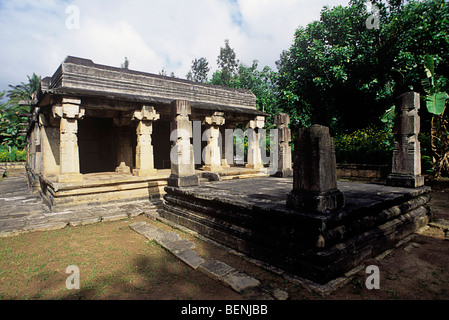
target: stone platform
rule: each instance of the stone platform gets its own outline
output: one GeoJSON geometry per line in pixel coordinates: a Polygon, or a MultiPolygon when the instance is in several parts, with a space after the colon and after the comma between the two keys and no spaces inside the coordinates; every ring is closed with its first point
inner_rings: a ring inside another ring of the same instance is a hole
{"type": "Polygon", "coordinates": [[[286,208],[286,194],[292,190],[292,178],[261,177],[246,180],[213,182],[203,186],[179,188],[165,186],[164,209],[159,213],[162,217],[179,225],[187,227],[205,236],[256,259],[269,263],[294,274],[320,284],[324,284],[342,275],[360,264],[363,259],[375,256],[393,247],[401,240],[428,223],[431,214],[427,204],[430,200],[428,186],[414,189],[391,187],[383,185],[346,182],[338,182],[338,189],[344,193],[346,202],[345,207],[331,214],[319,214],[286,208]]]}

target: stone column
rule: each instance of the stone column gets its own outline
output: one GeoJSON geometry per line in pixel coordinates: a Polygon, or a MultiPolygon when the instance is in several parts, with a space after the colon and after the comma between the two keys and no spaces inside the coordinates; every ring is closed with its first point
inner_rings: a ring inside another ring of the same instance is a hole
{"type": "Polygon", "coordinates": [[[221,154],[219,136],[220,138],[220,128],[225,122],[224,113],[220,112],[215,112],[211,117],[205,117],[203,123],[206,127],[205,135],[207,136],[207,145],[204,151],[204,157],[203,155],[205,165],[202,168],[203,170],[208,171],[217,171],[222,169],[222,159],[221,154]]]}
{"type": "Polygon", "coordinates": [[[247,161],[246,168],[259,169],[264,167],[262,163],[260,146],[259,143],[259,135],[258,130],[263,128],[265,119],[263,116],[257,116],[254,120],[250,120],[246,126],[248,138],[248,144],[247,161]]]}
{"type": "Polygon", "coordinates": [[[136,159],[135,169],[133,171],[133,175],[140,176],[150,176],[155,174],[158,172],[154,167],[154,158],[152,142],[152,123],[160,118],[160,116],[152,106],[143,106],[140,111],[135,111],[132,118],[134,120],[138,120],[138,123],[136,131],[137,136],[136,159]]]}
{"type": "Polygon", "coordinates": [[[82,181],[82,174],[80,174],[79,159],[79,152],[77,135],[78,127],[78,120],[84,116],[85,112],[84,108],[80,108],[81,100],[79,99],[75,99],[63,98],[62,105],[53,107],[53,116],[58,116],[60,119],[60,142],[59,146],[60,173],[58,179],[59,182],[77,182],[82,181]]]}
{"type": "Polygon", "coordinates": [[[170,140],[173,141],[172,148],[170,152],[171,168],[171,174],[167,181],[168,186],[179,187],[194,186],[199,184],[198,176],[195,173],[193,146],[191,142],[192,134],[192,124],[189,117],[191,110],[190,102],[183,100],[176,100],[172,102],[172,113],[174,118],[171,124],[171,129],[170,140]]]}
{"type": "Polygon", "coordinates": [[[342,208],[344,204],[344,196],[342,192],[337,189],[335,149],[333,140],[330,136],[328,128],[320,125],[314,125],[308,128],[300,128],[299,135],[295,143],[293,174],[293,190],[287,195],[287,206],[292,208],[320,213],[329,213],[334,210],[342,208]]]}
{"type": "Polygon", "coordinates": [[[289,128],[290,120],[289,115],[285,113],[279,113],[274,115],[274,122],[276,125],[278,132],[278,147],[277,172],[273,174],[273,176],[282,177],[289,177],[293,175],[292,162],[292,157],[290,144],[291,138],[291,132],[289,128]]]}
{"type": "Polygon", "coordinates": [[[236,126],[235,124],[227,124],[219,128],[223,129],[221,130],[222,140],[222,167],[224,168],[228,168],[234,165],[234,135],[233,133],[236,126]]]}
{"type": "Polygon", "coordinates": [[[424,178],[421,174],[421,164],[420,143],[418,139],[418,135],[420,130],[420,118],[418,114],[420,106],[420,98],[419,93],[413,92],[409,92],[399,96],[396,101],[396,106],[397,114],[394,127],[395,143],[393,153],[392,168],[392,172],[387,179],[387,184],[392,186],[405,187],[419,187],[424,185],[424,178]]]}

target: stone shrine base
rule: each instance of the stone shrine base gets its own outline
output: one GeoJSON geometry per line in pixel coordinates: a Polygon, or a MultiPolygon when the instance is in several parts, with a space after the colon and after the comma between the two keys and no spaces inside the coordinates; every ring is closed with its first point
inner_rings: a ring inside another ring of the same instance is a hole
{"type": "Polygon", "coordinates": [[[323,284],[339,277],[359,265],[363,259],[376,256],[393,247],[400,241],[418,229],[428,224],[431,213],[427,204],[430,200],[429,187],[422,187],[414,189],[391,187],[383,185],[348,182],[338,182],[338,189],[344,193],[346,204],[344,208],[329,215],[294,210],[286,207],[286,194],[292,190],[292,178],[261,177],[251,179],[214,182],[202,186],[181,188],[165,187],[164,208],[160,213],[162,217],[174,223],[191,229],[211,239],[254,258],[276,266],[298,276],[323,284]]]}

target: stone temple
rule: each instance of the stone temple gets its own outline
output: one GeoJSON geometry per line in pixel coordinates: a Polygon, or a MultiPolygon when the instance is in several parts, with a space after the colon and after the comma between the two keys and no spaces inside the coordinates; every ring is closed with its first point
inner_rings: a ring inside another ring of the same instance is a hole
{"type": "Polygon", "coordinates": [[[343,275],[360,264],[363,260],[380,254],[428,223],[432,213],[428,206],[430,188],[426,187],[420,170],[419,121],[419,95],[410,91],[398,97],[397,106],[400,111],[395,129],[396,142],[392,161],[393,169],[386,184],[341,182],[337,180],[334,143],[328,128],[318,125],[299,129],[293,156],[290,147],[289,115],[279,114],[274,117],[278,133],[276,143],[269,147],[277,152],[275,172],[268,171],[262,160],[260,140],[266,114],[256,109],[256,97],[250,91],[231,89],[96,64],[86,59],[67,57],[53,75],[42,80],[37,99],[31,110],[32,117],[28,130],[27,171],[29,183],[40,195],[51,210],[116,202],[149,201],[159,206],[159,219],[177,226],[183,226],[226,246],[319,284],[325,284],[343,275]],[[246,165],[234,164],[234,147],[227,148],[230,137],[225,132],[236,128],[246,130],[248,142],[246,165]],[[248,179],[238,179],[243,174],[256,176],[248,179]]]}
{"type": "MultiPolygon", "coordinates": [[[[182,165],[177,168],[171,168],[170,154],[172,143],[191,145],[193,121],[200,124],[200,135],[193,155],[197,168],[218,171],[232,165],[233,158],[225,158],[226,152],[221,152],[216,137],[218,133],[230,128],[259,121],[256,125],[263,126],[265,113],[256,110],[256,97],[250,91],[225,88],[168,77],[96,64],[89,60],[68,56],[53,75],[42,80],[36,103],[32,108],[32,119],[28,132],[28,150],[27,168],[29,180],[51,209],[63,208],[78,205],[117,201],[127,201],[143,199],[160,200],[168,181],[177,184],[191,183],[195,183],[195,168],[182,165]],[[187,137],[172,137],[173,128],[184,129],[178,132],[187,132],[187,137]],[[207,142],[202,140],[201,133],[207,129],[212,133],[207,142]],[[211,154],[205,157],[207,163],[202,162],[201,151],[206,148],[211,154]]],[[[249,168],[261,165],[248,163],[249,168]]]]}

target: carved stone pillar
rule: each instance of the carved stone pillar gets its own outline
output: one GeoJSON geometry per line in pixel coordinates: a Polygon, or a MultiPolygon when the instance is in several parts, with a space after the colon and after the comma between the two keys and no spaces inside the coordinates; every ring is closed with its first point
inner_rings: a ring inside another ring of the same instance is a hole
{"type": "Polygon", "coordinates": [[[143,106],[140,111],[135,111],[132,120],[138,120],[138,123],[136,131],[137,136],[136,159],[135,169],[133,171],[133,175],[140,176],[150,176],[155,174],[158,172],[154,167],[154,158],[152,142],[152,123],[160,118],[160,116],[152,106],[143,106]]]}
{"type": "Polygon", "coordinates": [[[414,92],[409,92],[399,96],[396,105],[397,115],[394,128],[395,142],[393,153],[392,168],[392,172],[387,179],[387,184],[392,186],[407,187],[419,187],[424,185],[424,178],[421,174],[421,164],[420,143],[418,139],[418,135],[420,130],[420,118],[418,114],[420,106],[420,97],[418,93],[414,92]]]}
{"type": "Polygon", "coordinates": [[[291,138],[291,132],[288,126],[290,122],[289,114],[284,113],[279,113],[274,115],[274,121],[276,125],[278,132],[278,147],[277,172],[272,175],[282,177],[287,177],[292,176],[293,172],[292,165],[292,157],[290,144],[291,138]]]}
{"type": "Polygon", "coordinates": [[[204,154],[203,158],[205,164],[202,169],[206,171],[217,171],[222,169],[222,160],[220,148],[220,143],[219,139],[220,135],[220,128],[225,122],[224,113],[219,112],[215,112],[211,117],[205,117],[203,124],[206,128],[205,134],[207,139],[207,145],[204,150],[204,154]]]}
{"type": "Polygon", "coordinates": [[[191,113],[191,107],[189,101],[181,100],[176,100],[172,102],[172,108],[173,120],[171,123],[171,130],[170,139],[173,143],[170,153],[171,167],[171,174],[167,181],[168,186],[179,187],[194,186],[199,184],[199,180],[195,173],[195,168],[193,146],[191,142],[192,134],[192,123],[189,117],[191,113]]]}
{"type": "Polygon", "coordinates": [[[259,135],[258,130],[263,128],[265,119],[263,116],[258,116],[253,120],[249,121],[246,127],[247,131],[248,139],[248,144],[247,163],[245,167],[255,169],[260,169],[264,167],[262,162],[261,153],[259,142],[259,135]]]}
{"type": "Polygon", "coordinates": [[[60,173],[58,179],[59,182],[77,182],[82,181],[82,175],[80,174],[79,159],[79,152],[77,135],[78,129],[78,120],[84,116],[85,112],[84,108],[80,108],[81,100],[75,99],[63,98],[62,105],[53,107],[53,117],[60,117],[60,142],[59,146],[60,154],[59,158],[60,160],[60,173]]]}
{"type": "Polygon", "coordinates": [[[308,128],[301,128],[295,146],[294,168],[293,175],[293,190],[287,195],[287,206],[297,209],[309,211],[317,213],[329,213],[335,210],[342,208],[344,204],[344,196],[342,192],[337,189],[336,166],[334,143],[329,133],[329,128],[318,125],[314,125],[308,128]]]}

